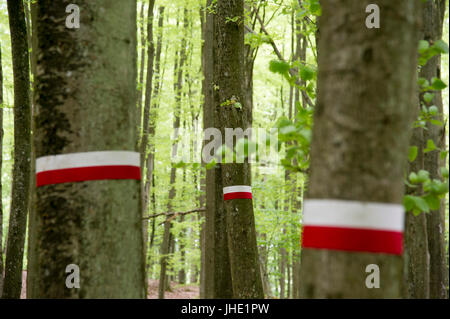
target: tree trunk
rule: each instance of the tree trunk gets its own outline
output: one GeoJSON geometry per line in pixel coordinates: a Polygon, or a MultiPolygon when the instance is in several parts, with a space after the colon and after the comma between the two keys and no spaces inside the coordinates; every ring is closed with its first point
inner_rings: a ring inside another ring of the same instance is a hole
{"type": "MultiPolygon", "coordinates": [[[[2,154],[3,150],[3,138],[4,134],[3,125],[3,75],[2,62],[1,47],[0,43],[0,176],[2,176],[2,168],[3,158],[2,154]]],[[[2,195],[1,197],[2,191],[2,182],[1,178],[0,179],[0,298],[2,297],[3,279],[3,267],[4,269],[3,262],[3,208],[2,195]]]]}
{"type": "MultiPolygon", "coordinates": [[[[428,244],[426,218],[425,213],[414,216],[412,212],[406,213],[405,234],[405,297],[410,298],[429,298],[429,285],[430,265],[429,254],[427,244],[428,244]]],[[[424,164],[423,147],[423,130],[420,128],[414,128],[410,144],[418,147],[418,154],[416,159],[409,164],[409,172],[417,172],[422,169],[424,164]]],[[[420,108],[417,92],[415,94],[415,103],[411,104],[415,108],[414,112],[416,117],[420,108]]],[[[421,193],[418,189],[407,188],[406,193],[420,197],[421,193]]]]}
{"type": "MultiPolygon", "coordinates": [[[[214,90],[215,114],[216,127],[220,129],[222,136],[225,136],[225,128],[239,128],[243,130],[247,129],[248,121],[248,111],[243,90],[245,73],[242,63],[244,56],[244,21],[242,21],[244,14],[243,0],[219,0],[216,4],[216,15],[214,35],[215,39],[214,66],[214,85],[218,88],[214,90]],[[238,17],[238,21],[234,22],[227,19],[231,17],[238,17]],[[240,107],[235,107],[236,103],[240,103],[240,107]]],[[[252,200],[248,198],[235,198],[224,201],[226,216],[229,255],[231,268],[233,293],[233,298],[264,298],[261,279],[257,248],[255,226],[253,211],[252,200]]],[[[250,163],[230,163],[220,164],[222,172],[223,187],[244,185],[251,186],[251,176],[250,163]]],[[[228,145],[231,149],[233,145],[228,145]]]]}
{"type": "MultiPolygon", "coordinates": [[[[446,262],[445,218],[445,208],[446,210],[445,198],[442,198],[439,210],[435,210],[426,215],[428,238],[428,247],[430,255],[430,298],[448,299],[447,291],[449,283],[449,278],[446,262]]],[[[425,5],[423,13],[423,22],[422,39],[433,42],[442,39],[442,34],[445,11],[445,1],[441,0],[435,1],[429,0],[425,5]]],[[[424,154],[424,169],[430,172],[430,179],[442,179],[440,172],[440,167],[445,167],[446,161],[440,159],[439,149],[424,154]]],[[[427,128],[424,132],[423,144],[426,147],[427,140],[432,139],[438,148],[445,149],[446,140],[445,125],[440,127],[427,122],[427,128]]],[[[431,82],[432,77],[441,77],[441,59],[439,54],[429,60],[422,68],[419,76],[427,79],[431,82]]],[[[444,114],[442,96],[442,91],[434,91],[435,96],[433,100],[428,106],[435,105],[438,109],[438,115],[434,118],[444,123],[444,114]]],[[[421,94],[421,99],[424,104],[423,97],[421,94]]]]}
{"type": "MultiPolygon", "coordinates": [[[[420,1],[400,0],[396,1],[382,0],[377,2],[382,14],[380,29],[369,29],[363,26],[366,18],[365,8],[371,1],[350,0],[344,1],[330,0],[321,2],[322,14],[319,18],[320,36],[318,46],[318,93],[314,119],[313,137],[311,153],[311,170],[308,194],[308,199],[316,199],[322,204],[324,199],[352,201],[346,204],[366,205],[370,202],[391,204],[401,225],[403,191],[403,181],[412,121],[411,108],[416,87],[417,45],[418,40],[417,25],[420,12],[420,1]]],[[[395,254],[373,253],[364,247],[355,251],[332,250],[304,248],[302,252],[301,283],[301,296],[308,298],[398,298],[402,296],[402,257],[395,254]],[[380,289],[369,289],[366,285],[367,278],[366,267],[370,264],[378,265],[380,272],[380,289]]],[[[329,207],[333,209],[339,204],[334,202],[329,207]]],[[[305,202],[304,219],[308,215],[305,202]]],[[[305,228],[302,242],[305,247],[305,228]]],[[[363,241],[368,245],[372,241],[363,241]]]]}
{"type": "Polygon", "coordinates": [[[97,169],[85,175],[87,180],[66,179],[62,180],[44,180],[45,174],[37,175],[36,200],[36,221],[37,235],[36,257],[38,282],[31,298],[144,298],[144,270],[139,175],[139,154],[135,152],[137,116],[136,101],[136,1],[77,1],[81,14],[81,28],[77,30],[68,29],[63,22],[68,1],[57,2],[44,0],[38,2],[37,27],[38,41],[36,86],[35,95],[37,104],[35,146],[38,165],[47,160],[56,164],[60,158],[76,159],[79,152],[88,159],[97,163],[101,159],[123,161],[119,154],[132,158],[129,169],[123,176],[111,175],[97,177],[97,169]],[[72,288],[65,268],[72,263],[79,267],[80,289],[72,288]],[[91,153],[104,150],[111,153],[91,153]],[[112,151],[125,151],[120,154],[112,151]]]}
{"type": "Polygon", "coordinates": [[[142,126],[142,101],[144,89],[144,80],[145,60],[146,46],[145,29],[144,25],[145,19],[145,14],[144,12],[145,2],[142,0],[140,10],[140,21],[141,51],[140,70],[139,74],[138,91],[138,95],[137,93],[138,99],[138,123],[139,123],[137,131],[138,137],[140,137],[142,126]]]}
{"type": "MultiPolygon", "coordinates": [[[[184,230],[183,229],[180,233],[179,238],[178,237],[179,243],[180,259],[181,267],[178,273],[178,283],[181,284],[185,284],[186,282],[186,272],[185,247],[185,243],[184,243],[186,235],[184,230]]],[[[182,223],[184,222],[184,216],[181,216],[179,222],[182,223]]]]}
{"type": "Polygon", "coordinates": [[[14,83],[14,161],[11,205],[5,266],[5,274],[3,292],[3,298],[20,298],[22,282],[23,257],[30,186],[30,177],[31,143],[30,139],[31,111],[30,96],[29,61],[28,42],[23,1],[7,1],[10,27],[13,63],[14,83]]]}
{"type": "MultiPolygon", "coordinates": [[[[155,128],[157,117],[157,113],[159,102],[159,93],[161,85],[160,77],[161,78],[160,72],[163,31],[164,12],[165,7],[161,6],[159,9],[158,28],[155,62],[155,68],[154,72],[155,76],[152,97],[149,114],[148,145],[148,151],[146,155],[146,174],[143,197],[144,203],[143,212],[144,216],[148,214],[148,209],[150,202],[150,196],[153,196],[153,204],[154,202],[154,192],[151,188],[152,182],[154,185],[154,172],[155,168],[154,153],[154,142],[155,128]]],[[[144,238],[145,256],[147,256],[148,234],[148,224],[144,221],[144,238]]],[[[152,238],[154,237],[155,223],[155,219],[152,220],[152,238]]],[[[146,272],[150,266],[146,264],[146,272]]]]}
{"type": "MultiPolygon", "coordinates": [[[[27,298],[31,298],[31,296],[36,295],[35,289],[39,280],[37,273],[36,257],[37,249],[36,235],[37,229],[35,226],[37,224],[36,207],[36,194],[31,187],[30,195],[28,227],[27,273],[26,286],[26,290],[27,298]]],[[[31,72],[33,76],[33,93],[36,89],[36,78],[37,48],[38,48],[37,41],[38,40],[37,33],[37,2],[31,2],[30,5],[31,27],[31,58],[30,56],[31,64],[31,72]]],[[[32,142],[31,149],[32,156],[31,159],[31,171],[30,176],[31,180],[30,184],[32,188],[36,184],[35,171],[35,163],[36,161],[35,146],[32,142]]],[[[36,111],[36,96],[32,95],[32,118],[34,118],[36,111]]],[[[35,121],[31,121],[32,131],[32,140],[34,140],[35,125],[35,121]]]]}
{"type": "MultiPolygon", "coordinates": [[[[227,229],[223,199],[223,190],[220,164],[214,167],[216,168],[206,170],[206,205],[204,229],[204,262],[203,266],[204,270],[204,297],[210,299],[218,299],[216,298],[228,299],[233,297],[230,263],[228,249],[227,229]]],[[[204,98],[203,115],[203,125],[204,129],[217,127],[215,120],[215,107],[213,85],[214,66],[212,58],[215,52],[214,43],[214,22],[217,16],[206,9],[206,18],[204,26],[203,35],[204,43],[202,53],[202,67],[204,78],[202,85],[204,98]]],[[[207,8],[212,4],[212,0],[207,0],[207,8]]]]}
{"type": "MultiPolygon", "coordinates": [[[[142,123],[142,134],[140,142],[140,161],[142,178],[140,184],[142,201],[141,212],[142,218],[146,217],[148,208],[149,194],[149,184],[151,180],[149,174],[152,170],[152,163],[148,155],[148,145],[150,126],[150,111],[152,100],[153,66],[154,61],[155,49],[153,38],[153,29],[154,11],[155,0],[150,0],[149,4],[148,13],[147,31],[148,41],[147,72],[145,94],[145,99],[142,123]]],[[[146,292],[148,289],[147,262],[146,258],[147,254],[148,221],[144,219],[142,221],[143,244],[144,264],[145,275],[144,278],[144,285],[146,292]]],[[[138,130],[140,133],[142,110],[142,89],[138,94],[139,98],[138,109],[138,130]]],[[[140,83],[142,83],[143,78],[145,46],[143,41],[143,47],[141,53],[141,64],[140,83]]],[[[143,38],[144,27],[142,25],[141,30],[141,38],[143,38]]],[[[142,4],[141,16],[143,17],[143,4],[142,4]]]]}

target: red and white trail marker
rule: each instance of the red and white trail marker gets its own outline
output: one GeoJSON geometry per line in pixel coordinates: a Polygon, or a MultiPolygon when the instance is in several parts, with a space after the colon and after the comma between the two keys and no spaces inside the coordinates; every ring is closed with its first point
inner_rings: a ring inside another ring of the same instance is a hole
{"type": "Polygon", "coordinates": [[[237,186],[232,186],[224,187],[223,190],[224,196],[224,200],[239,199],[252,199],[252,193],[251,186],[241,185],[235,185],[237,186]]]}
{"type": "Polygon", "coordinates": [[[379,253],[401,255],[403,251],[404,209],[401,204],[395,204],[322,199],[313,199],[304,201],[302,248],[309,248],[379,253]]]}
{"type": "Polygon", "coordinates": [[[140,180],[140,157],[139,153],[130,151],[99,151],[95,152],[73,153],[40,157],[36,161],[36,186],[38,187],[46,185],[55,184],[96,180],[129,179],[140,180]]]}

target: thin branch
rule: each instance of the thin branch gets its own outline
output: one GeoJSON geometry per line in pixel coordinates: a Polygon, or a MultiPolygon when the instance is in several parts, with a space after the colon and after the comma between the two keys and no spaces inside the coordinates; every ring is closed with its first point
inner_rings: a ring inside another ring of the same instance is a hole
{"type": "Polygon", "coordinates": [[[144,219],[150,219],[155,218],[160,216],[164,216],[168,217],[175,216],[173,217],[185,215],[196,212],[200,212],[205,211],[205,208],[197,208],[195,209],[183,212],[164,212],[148,216],[143,218],[144,219]]]}

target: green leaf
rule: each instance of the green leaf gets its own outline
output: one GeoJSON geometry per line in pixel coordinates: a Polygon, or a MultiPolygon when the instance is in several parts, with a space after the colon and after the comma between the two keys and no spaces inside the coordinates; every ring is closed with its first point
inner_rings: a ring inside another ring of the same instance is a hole
{"type": "Polygon", "coordinates": [[[415,196],[413,196],[413,197],[415,208],[422,212],[429,213],[430,209],[427,202],[423,198],[415,196]]]}
{"type": "Polygon", "coordinates": [[[291,125],[283,127],[280,129],[280,133],[284,135],[287,135],[296,131],[297,130],[295,126],[291,125]]]}
{"type": "Polygon", "coordinates": [[[429,82],[426,78],[420,77],[418,80],[418,84],[420,88],[428,87],[429,86],[429,82]]]}
{"type": "Polygon", "coordinates": [[[418,147],[416,146],[411,146],[409,149],[409,151],[408,158],[410,162],[412,162],[416,159],[418,152],[418,147]]]}
{"type": "Polygon", "coordinates": [[[313,79],[315,73],[313,69],[307,66],[301,66],[300,69],[300,78],[305,81],[307,81],[313,79]]]}
{"type": "Polygon", "coordinates": [[[440,169],[441,175],[445,178],[449,178],[449,170],[445,167],[441,167],[440,169]]]}
{"type": "Polygon", "coordinates": [[[413,196],[409,195],[405,195],[403,199],[403,204],[404,206],[406,211],[408,212],[413,210],[415,206],[415,203],[413,199],[413,196]]]}
{"type": "Polygon", "coordinates": [[[412,184],[419,184],[420,182],[418,177],[416,173],[415,172],[411,172],[409,176],[409,179],[412,184]]]}
{"type": "Polygon", "coordinates": [[[432,115],[436,115],[438,114],[438,110],[437,106],[433,105],[429,107],[428,110],[429,114],[432,115]]]}
{"type": "Polygon", "coordinates": [[[449,189],[449,186],[448,182],[442,183],[441,181],[437,180],[433,180],[433,181],[430,188],[431,192],[438,195],[442,195],[448,193],[449,189]]]}
{"type": "Polygon", "coordinates": [[[431,118],[430,123],[436,126],[442,127],[443,125],[443,123],[441,121],[433,119],[432,120],[431,118]]]}
{"type": "Polygon", "coordinates": [[[435,42],[432,47],[436,53],[441,54],[446,54],[449,52],[449,48],[446,42],[442,41],[443,40],[439,40],[435,42]]]}
{"type": "Polygon", "coordinates": [[[279,60],[271,60],[269,64],[269,70],[274,73],[278,73],[282,75],[287,75],[290,69],[290,65],[287,62],[279,60]]]}
{"type": "Polygon", "coordinates": [[[448,151],[441,151],[440,154],[440,159],[443,160],[447,157],[448,153],[448,151]]]}
{"type": "Polygon", "coordinates": [[[423,97],[424,101],[428,104],[431,103],[435,95],[434,93],[426,92],[423,97]]]}
{"type": "Polygon", "coordinates": [[[436,196],[431,194],[427,194],[429,195],[424,196],[424,200],[425,200],[428,206],[431,210],[438,210],[440,207],[440,201],[439,197],[436,196]]]}
{"type": "Polygon", "coordinates": [[[206,169],[211,169],[215,167],[217,163],[216,163],[215,159],[211,159],[213,160],[205,165],[206,169]]]}
{"type": "Polygon", "coordinates": [[[424,150],[424,153],[426,153],[436,150],[437,148],[433,140],[429,139],[427,141],[427,146],[424,150]]]}
{"type": "Polygon", "coordinates": [[[419,43],[419,45],[418,50],[420,54],[422,54],[426,53],[430,46],[428,41],[424,40],[420,40],[419,43]]]}
{"type": "Polygon", "coordinates": [[[420,170],[417,175],[418,176],[418,180],[420,183],[424,183],[425,182],[429,179],[429,175],[430,173],[428,171],[424,170],[420,170]]]}
{"type": "Polygon", "coordinates": [[[434,77],[432,80],[431,85],[431,89],[438,91],[445,89],[447,86],[441,79],[434,77]]]}

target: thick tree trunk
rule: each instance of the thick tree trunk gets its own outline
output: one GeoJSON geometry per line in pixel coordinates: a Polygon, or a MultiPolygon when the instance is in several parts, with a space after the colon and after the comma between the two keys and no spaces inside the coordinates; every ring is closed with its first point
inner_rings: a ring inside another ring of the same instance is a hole
{"type": "MultiPolygon", "coordinates": [[[[214,91],[215,113],[215,123],[225,137],[225,128],[239,128],[243,130],[247,129],[248,121],[248,111],[243,90],[245,73],[242,63],[244,56],[244,9],[243,0],[219,0],[216,4],[216,15],[214,35],[215,39],[214,66],[214,85],[218,88],[214,91]],[[240,108],[235,107],[234,102],[228,103],[234,99],[241,104],[240,108]],[[228,21],[229,17],[239,17],[237,22],[228,21]]],[[[224,201],[226,216],[228,244],[232,278],[233,298],[263,298],[264,296],[261,279],[256,239],[255,224],[253,212],[252,200],[239,198],[224,201]]],[[[220,163],[223,187],[241,185],[251,186],[251,172],[249,163],[220,163]]]]}
{"type": "MultiPolygon", "coordinates": [[[[311,169],[308,199],[329,199],[396,204],[401,207],[404,192],[403,179],[413,117],[410,111],[416,86],[417,44],[420,1],[400,0],[396,1],[382,0],[377,2],[381,12],[381,29],[369,29],[363,26],[366,16],[365,9],[371,1],[349,0],[330,0],[321,2],[322,14],[319,19],[320,36],[318,45],[319,51],[318,94],[315,112],[311,156],[311,169]]],[[[301,296],[308,298],[398,298],[402,296],[402,257],[388,254],[304,248],[302,252],[301,283],[301,296]],[[368,264],[376,264],[380,271],[380,289],[369,289],[365,283],[368,275],[365,271],[368,264]]]]}
{"type": "MultiPolygon", "coordinates": [[[[37,158],[56,155],[101,151],[134,151],[136,143],[137,110],[135,106],[136,98],[136,2],[131,0],[121,1],[77,1],[81,14],[81,29],[68,29],[63,22],[65,18],[65,10],[70,1],[43,1],[38,2],[37,28],[38,40],[36,89],[35,93],[37,105],[35,146],[37,158]]],[[[35,188],[37,199],[36,206],[37,224],[30,227],[37,227],[37,248],[36,260],[38,281],[31,297],[36,298],[144,298],[144,271],[141,212],[139,183],[134,176],[130,179],[94,180],[45,185],[35,188]],[[79,266],[80,288],[68,289],[66,281],[66,268],[70,263],[79,266]]]]}
{"type": "MultiPolygon", "coordinates": [[[[204,262],[203,266],[204,270],[204,297],[209,299],[216,298],[230,298],[233,296],[230,264],[228,250],[227,227],[225,217],[225,211],[223,201],[223,192],[221,166],[216,164],[215,168],[206,170],[206,207],[204,229],[204,262]]],[[[214,43],[214,22],[216,15],[212,13],[207,9],[203,34],[204,42],[202,53],[202,67],[204,78],[202,86],[204,98],[203,117],[203,122],[204,129],[216,127],[215,118],[215,110],[213,77],[214,73],[214,63],[212,58],[215,52],[214,43]]],[[[212,4],[212,0],[208,0],[206,8],[212,4]]]]}
{"type": "Polygon", "coordinates": [[[31,142],[30,138],[31,112],[30,96],[29,61],[28,42],[23,2],[10,0],[7,2],[10,27],[13,62],[14,84],[14,160],[11,207],[5,265],[5,274],[3,292],[3,298],[20,298],[22,282],[22,270],[27,216],[29,199],[30,181],[31,142]]]}
{"type": "MultiPolygon", "coordinates": [[[[445,219],[445,199],[441,199],[441,209],[433,211],[426,215],[428,238],[428,247],[430,255],[430,298],[435,298],[448,299],[447,292],[449,281],[449,277],[446,260],[445,219]]],[[[423,11],[422,34],[422,39],[433,42],[441,39],[442,35],[443,23],[445,11],[445,0],[440,0],[436,1],[428,0],[423,11]]],[[[430,179],[443,179],[440,175],[440,167],[445,166],[446,161],[440,159],[439,151],[435,150],[425,154],[424,159],[424,169],[430,172],[430,179]]],[[[426,147],[427,140],[432,139],[438,148],[445,149],[445,126],[438,126],[428,123],[427,128],[424,132],[423,144],[426,147]]],[[[422,68],[419,76],[428,79],[430,82],[433,77],[441,78],[441,59],[439,54],[429,60],[427,64],[422,68]]],[[[433,101],[428,106],[434,105],[438,107],[438,115],[434,118],[444,123],[444,114],[442,96],[441,91],[436,91],[433,101]]],[[[423,98],[423,94],[420,98],[424,104],[423,98]]]]}

